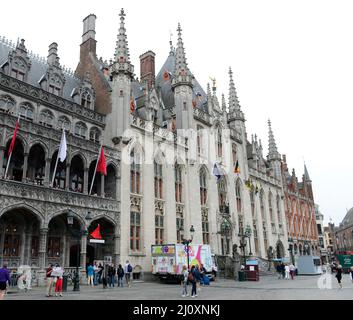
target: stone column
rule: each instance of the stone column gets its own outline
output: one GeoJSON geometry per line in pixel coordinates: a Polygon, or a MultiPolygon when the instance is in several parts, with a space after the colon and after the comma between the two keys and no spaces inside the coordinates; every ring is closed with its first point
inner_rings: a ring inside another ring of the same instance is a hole
{"type": "Polygon", "coordinates": [[[70,185],[70,164],[66,164],[66,181],[65,190],[67,190],[68,192],[70,185]]]}
{"type": "Polygon", "coordinates": [[[20,256],[20,265],[24,265],[26,261],[25,262],[26,254],[27,239],[26,232],[26,228],[23,228],[23,230],[21,236],[20,256]]]}
{"type": "Polygon", "coordinates": [[[114,246],[113,259],[113,263],[117,266],[119,265],[120,259],[120,235],[119,226],[116,226],[115,228],[116,230],[114,236],[114,246]]]}
{"type": "Polygon", "coordinates": [[[0,147],[0,179],[4,174],[3,163],[4,159],[4,155],[5,147],[1,146],[0,147]]]}
{"type": "Polygon", "coordinates": [[[71,243],[71,239],[70,235],[66,233],[65,236],[66,241],[66,245],[64,253],[65,257],[65,263],[66,267],[70,267],[70,251],[71,243]]]}
{"type": "Polygon", "coordinates": [[[85,269],[86,267],[86,263],[87,245],[87,233],[84,233],[81,237],[81,243],[80,241],[81,246],[80,259],[80,266],[85,269]]]}
{"type": "MultiPolygon", "coordinates": [[[[4,244],[5,236],[5,225],[0,224],[0,252],[3,253],[4,244]]],[[[0,257],[0,266],[2,266],[4,261],[3,256],[3,254],[1,254],[0,257]]]]}
{"type": "Polygon", "coordinates": [[[51,182],[50,179],[50,173],[51,159],[47,158],[46,161],[45,169],[44,186],[48,187],[48,185],[49,187],[51,182]]]}
{"type": "Polygon", "coordinates": [[[26,228],[25,233],[25,242],[24,261],[23,259],[24,264],[31,266],[31,256],[32,238],[32,232],[31,228],[26,228]]]}
{"type": "Polygon", "coordinates": [[[29,154],[27,153],[25,153],[24,156],[24,162],[23,169],[22,182],[26,182],[27,173],[28,163],[28,158],[29,154]]]}
{"type": "Polygon", "coordinates": [[[84,194],[88,194],[90,186],[89,185],[89,168],[85,168],[84,171],[84,181],[83,192],[84,194]]]}
{"type": "Polygon", "coordinates": [[[87,233],[84,233],[81,237],[80,264],[81,268],[82,268],[80,272],[81,276],[81,280],[80,284],[85,283],[86,275],[86,263],[87,245],[87,233]]]}
{"type": "Polygon", "coordinates": [[[40,230],[40,234],[39,253],[39,266],[41,269],[45,269],[46,265],[46,258],[47,240],[49,228],[41,228],[40,230]]]}
{"type": "Polygon", "coordinates": [[[105,177],[102,173],[101,175],[101,197],[105,197],[105,187],[104,189],[105,185],[104,187],[105,180],[105,177]]]}

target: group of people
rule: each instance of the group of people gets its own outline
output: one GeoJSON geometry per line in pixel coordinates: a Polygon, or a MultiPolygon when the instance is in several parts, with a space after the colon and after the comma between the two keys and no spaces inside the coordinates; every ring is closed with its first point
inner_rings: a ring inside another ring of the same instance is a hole
{"type": "Polygon", "coordinates": [[[292,280],[294,280],[294,276],[296,273],[296,267],[292,264],[289,265],[282,262],[283,263],[279,264],[276,266],[276,270],[278,274],[278,279],[289,279],[290,276],[292,280]]]}
{"type": "Polygon", "coordinates": [[[206,274],[206,270],[202,264],[199,268],[198,264],[197,266],[193,265],[190,270],[190,272],[187,267],[188,266],[183,266],[182,273],[182,279],[181,283],[182,287],[182,297],[186,297],[189,296],[188,291],[188,284],[190,283],[192,284],[191,297],[194,298],[198,296],[197,294],[197,290],[201,291],[201,285],[205,284],[209,284],[209,282],[208,278],[206,274]]]}
{"type": "MultiPolygon", "coordinates": [[[[340,265],[335,266],[334,270],[332,267],[333,273],[335,270],[336,274],[335,276],[338,282],[339,288],[342,289],[342,282],[341,284],[343,270],[342,265],[338,264],[340,265]]],[[[353,284],[353,267],[351,267],[349,272],[351,281],[353,284]]]]}
{"type": "Polygon", "coordinates": [[[55,288],[55,294],[56,298],[58,296],[62,297],[63,285],[63,278],[64,270],[57,262],[54,267],[51,263],[46,270],[47,288],[46,292],[46,296],[48,297],[52,296],[52,290],[54,286],[55,288]]]}
{"type": "Polygon", "coordinates": [[[123,287],[123,280],[125,277],[126,284],[129,288],[131,286],[131,282],[133,269],[129,261],[125,261],[127,262],[123,268],[120,263],[117,269],[114,264],[107,264],[104,266],[100,263],[98,266],[96,262],[93,265],[89,264],[87,268],[87,277],[88,285],[93,287],[98,285],[102,284],[104,289],[109,286],[110,288],[114,287],[117,279],[117,287],[123,287]]]}

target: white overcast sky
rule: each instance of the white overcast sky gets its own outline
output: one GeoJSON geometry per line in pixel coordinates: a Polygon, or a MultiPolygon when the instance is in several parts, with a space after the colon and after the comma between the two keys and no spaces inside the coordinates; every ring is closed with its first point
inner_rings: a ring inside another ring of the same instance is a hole
{"type": "Polygon", "coordinates": [[[60,63],[74,70],[77,66],[83,26],[81,21],[91,12],[97,15],[96,27],[97,54],[108,60],[113,57],[119,25],[119,11],[123,7],[126,13],[126,24],[131,60],[139,77],[139,55],[149,50],[156,52],[156,74],[168,56],[170,31],[175,45],[177,36],[177,23],[181,23],[185,48],[189,67],[205,90],[210,76],[217,79],[219,100],[223,91],[228,99],[228,67],[232,67],[239,99],[247,120],[248,137],[256,133],[263,143],[265,156],[268,149],[268,134],[267,119],[271,119],[279,153],[287,155],[287,162],[291,171],[293,167],[301,181],[305,161],[312,181],[315,201],[319,205],[327,223],[331,217],[336,224],[342,220],[349,208],[353,207],[353,146],[352,142],[353,44],[353,1],[299,0],[294,1],[278,0],[214,1],[166,0],[140,1],[81,0],[69,1],[21,0],[17,1],[4,1],[1,5],[0,34],[14,41],[24,37],[28,49],[46,58],[50,42],[58,42],[60,63]]]}

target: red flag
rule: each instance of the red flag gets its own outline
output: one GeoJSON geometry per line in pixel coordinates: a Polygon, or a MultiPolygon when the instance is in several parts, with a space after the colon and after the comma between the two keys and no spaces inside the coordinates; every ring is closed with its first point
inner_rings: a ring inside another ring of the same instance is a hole
{"type": "Polygon", "coordinates": [[[104,148],[102,146],[101,151],[100,157],[99,159],[96,172],[99,172],[106,176],[107,174],[106,160],[104,152],[104,148]]]}
{"type": "Polygon", "coordinates": [[[13,137],[8,151],[8,157],[10,156],[13,150],[17,134],[17,133],[19,126],[19,118],[16,123],[16,125],[13,137]]]}
{"type": "Polygon", "coordinates": [[[98,227],[91,233],[92,238],[95,239],[102,239],[102,237],[100,231],[100,226],[98,223],[98,227]]]}

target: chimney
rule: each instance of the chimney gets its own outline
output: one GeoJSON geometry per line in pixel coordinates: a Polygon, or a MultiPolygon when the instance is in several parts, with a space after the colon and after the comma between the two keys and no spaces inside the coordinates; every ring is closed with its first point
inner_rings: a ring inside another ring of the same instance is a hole
{"type": "Polygon", "coordinates": [[[82,61],[89,53],[93,53],[94,56],[96,56],[96,45],[97,41],[95,39],[96,30],[95,32],[96,16],[93,14],[88,15],[83,21],[83,31],[81,48],[80,53],[80,61],[82,61]]]}
{"type": "Polygon", "coordinates": [[[86,42],[87,40],[91,39],[95,40],[95,33],[96,35],[95,28],[96,16],[93,14],[88,15],[83,21],[83,30],[82,43],[86,42]]]}
{"type": "Polygon", "coordinates": [[[154,86],[155,80],[155,55],[152,51],[148,51],[139,57],[140,59],[140,79],[141,83],[147,83],[148,90],[149,89],[150,89],[154,86]]]}
{"type": "Polygon", "coordinates": [[[48,54],[47,61],[49,65],[53,65],[57,62],[59,58],[58,57],[57,51],[58,47],[58,44],[54,42],[49,46],[49,50],[48,54]]]}

